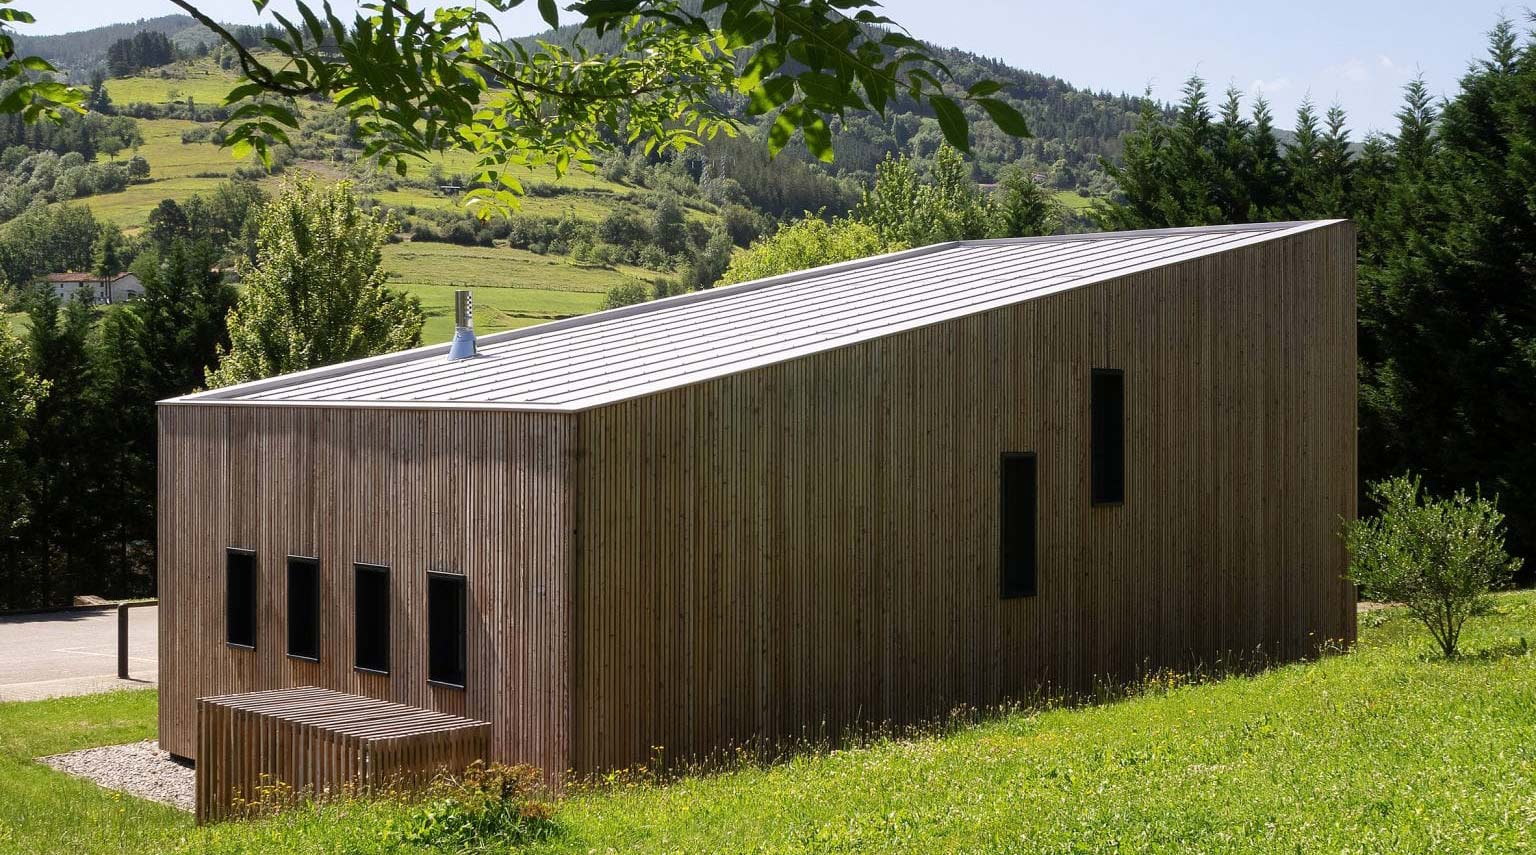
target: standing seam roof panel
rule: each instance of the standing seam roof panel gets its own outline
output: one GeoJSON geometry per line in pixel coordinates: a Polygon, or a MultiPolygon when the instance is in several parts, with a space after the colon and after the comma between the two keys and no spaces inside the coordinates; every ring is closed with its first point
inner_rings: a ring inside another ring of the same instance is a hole
{"type": "Polygon", "coordinates": [[[497,407],[564,410],[580,409],[683,385],[1033,299],[1155,267],[1165,266],[1338,221],[1322,221],[953,243],[747,283],[481,338],[479,357],[448,362],[440,345],[172,399],[169,403],[365,406],[497,407]]]}

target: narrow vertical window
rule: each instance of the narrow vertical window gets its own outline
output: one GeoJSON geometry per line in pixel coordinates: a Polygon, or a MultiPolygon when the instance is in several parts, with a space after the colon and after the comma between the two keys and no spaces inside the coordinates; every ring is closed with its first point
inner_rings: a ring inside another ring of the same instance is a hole
{"type": "Polygon", "coordinates": [[[1006,598],[1028,597],[1037,594],[1037,463],[1034,453],[1004,453],[1001,460],[1000,481],[1000,545],[1001,597],[1006,598]]]}
{"type": "Polygon", "coordinates": [[[390,668],[390,583],[388,566],[355,564],[355,665],[358,669],[388,674],[390,668]]]}
{"type": "Polygon", "coordinates": [[[465,576],[456,574],[428,573],[428,590],[429,681],[461,688],[465,686],[466,670],[466,591],[465,576]]]}
{"type": "Polygon", "coordinates": [[[1093,505],[1116,504],[1124,502],[1124,375],[1122,371],[1111,369],[1094,369],[1092,373],[1091,404],[1091,492],[1093,505]]]}
{"type": "Polygon", "coordinates": [[[288,655],[302,659],[318,660],[320,656],[320,570],[318,559],[289,556],[287,564],[287,627],[288,655]]]}
{"type": "Polygon", "coordinates": [[[241,647],[254,648],[256,643],[257,585],[256,558],[254,553],[248,550],[231,548],[226,550],[226,639],[228,644],[241,647]]]}

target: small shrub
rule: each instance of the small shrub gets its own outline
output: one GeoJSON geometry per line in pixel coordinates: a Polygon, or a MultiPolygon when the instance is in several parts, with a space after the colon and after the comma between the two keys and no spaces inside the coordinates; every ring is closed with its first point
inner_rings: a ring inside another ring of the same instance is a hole
{"type": "Polygon", "coordinates": [[[392,819],[383,829],[385,842],[459,852],[502,851],[509,847],[547,838],[554,832],[553,805],[538,798],[542,783],[538,770],[525,766],[475,765],[459,779],[443,778],[435,782],[424,798],[398,825],[392,819]]]}
{"type": "Polygon", "coordinates": [[[603,306],[604,310],[613,309],[645,302],[651,298],[650,289],[644,283],[634,282],[629,282],[624,284],[613,286],[607,293],[603,306]]]}
{"type": "Polygon", "coordinates": [[[1377,516],[1348,523],[1343,534],[1350,554],[1349,579],[1362,587],[1369,597],[1401,603],[1427,628],[1447,658],[1457,656],[1459,635],[1468,617],[1489,609],[1489,591],[1505,586],[1523,563],[1505,552],[1504,518],[1494,501],[1459,491],[1449,500],[1423,495],[1419,476],[1400,476],[1370,484],[1369,493],[1382,509],[1377,516]]]}

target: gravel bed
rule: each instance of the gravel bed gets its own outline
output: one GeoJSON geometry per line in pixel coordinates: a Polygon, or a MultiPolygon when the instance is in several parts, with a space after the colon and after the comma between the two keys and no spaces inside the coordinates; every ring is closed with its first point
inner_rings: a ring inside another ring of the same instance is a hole
{"type": "Polygon", "coordinates": [[[194,810],[195,784],[194,770],[172,760],[169,753],[160,750],[155,740],[88,749],[40,758],[40,762],[59,770],[91,781],[106,789],[118,790],[188,811],[194,810]]]}

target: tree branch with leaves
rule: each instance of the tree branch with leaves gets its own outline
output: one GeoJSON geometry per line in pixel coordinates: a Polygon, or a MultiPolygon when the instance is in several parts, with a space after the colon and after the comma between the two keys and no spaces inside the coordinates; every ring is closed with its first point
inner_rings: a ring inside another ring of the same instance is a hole
{"type": "MultiPolygon", "coordinates": [[[[190,0],[171,0],[237,54],[246,81],[231,90],[227,142],[237,156],[269,156],[299,126],[300,100],[324,101],[345,112],[359,130],[365,153],[399,172],[439,151],[460,150],[476,156],[481,186],[467,195],[468,203],[485,211],[509,209],[524,191],[515,170],[550,165],[560,174],[572,167],[595,170],[594,155],[621,145],[680,150],[737,130],[722,104],[747,98],[747,113],[769,122],[768,147],[775,154],[798,135],[812,154],[826,161],[834,157],[830,122],[854,110],[882,114],[902,96],[931,107],[948,142],[961,151],[969,150],[968,103],[1011,135],[1028,135],[1025,118],[1000,95],[1002,85],[986,79],[960,91],[931,49],[877,11],[875,0],[703,0],[694,13],[675,0],[580,0],[565,10],[576,20],[570,45],[505,39],[487,10],[508,12],[529,0],[484,0],[483,4],[416,8],[415,0],[369,0],[346,22],[326,3],[298,2],[293,17],[266,10],[268,0],[252,0],[255,9],[274,18],[283,33],[265,39],[265,51],[253,51],[190,0]],[[595,53],[582,43],[617,35],[619,48],[595,53]]],[[[39,116],[68,89],[40,78],[31,91],[39,116]]],[[[534,0],[544,21],[558,30],[563,17],[554,0],[534,0]]],[[[15,61],[13,75],[52,70],[30,59],[15,61]]],[[[27,13],[2,9],[14,22],[31,21],[27,13]]]]}

